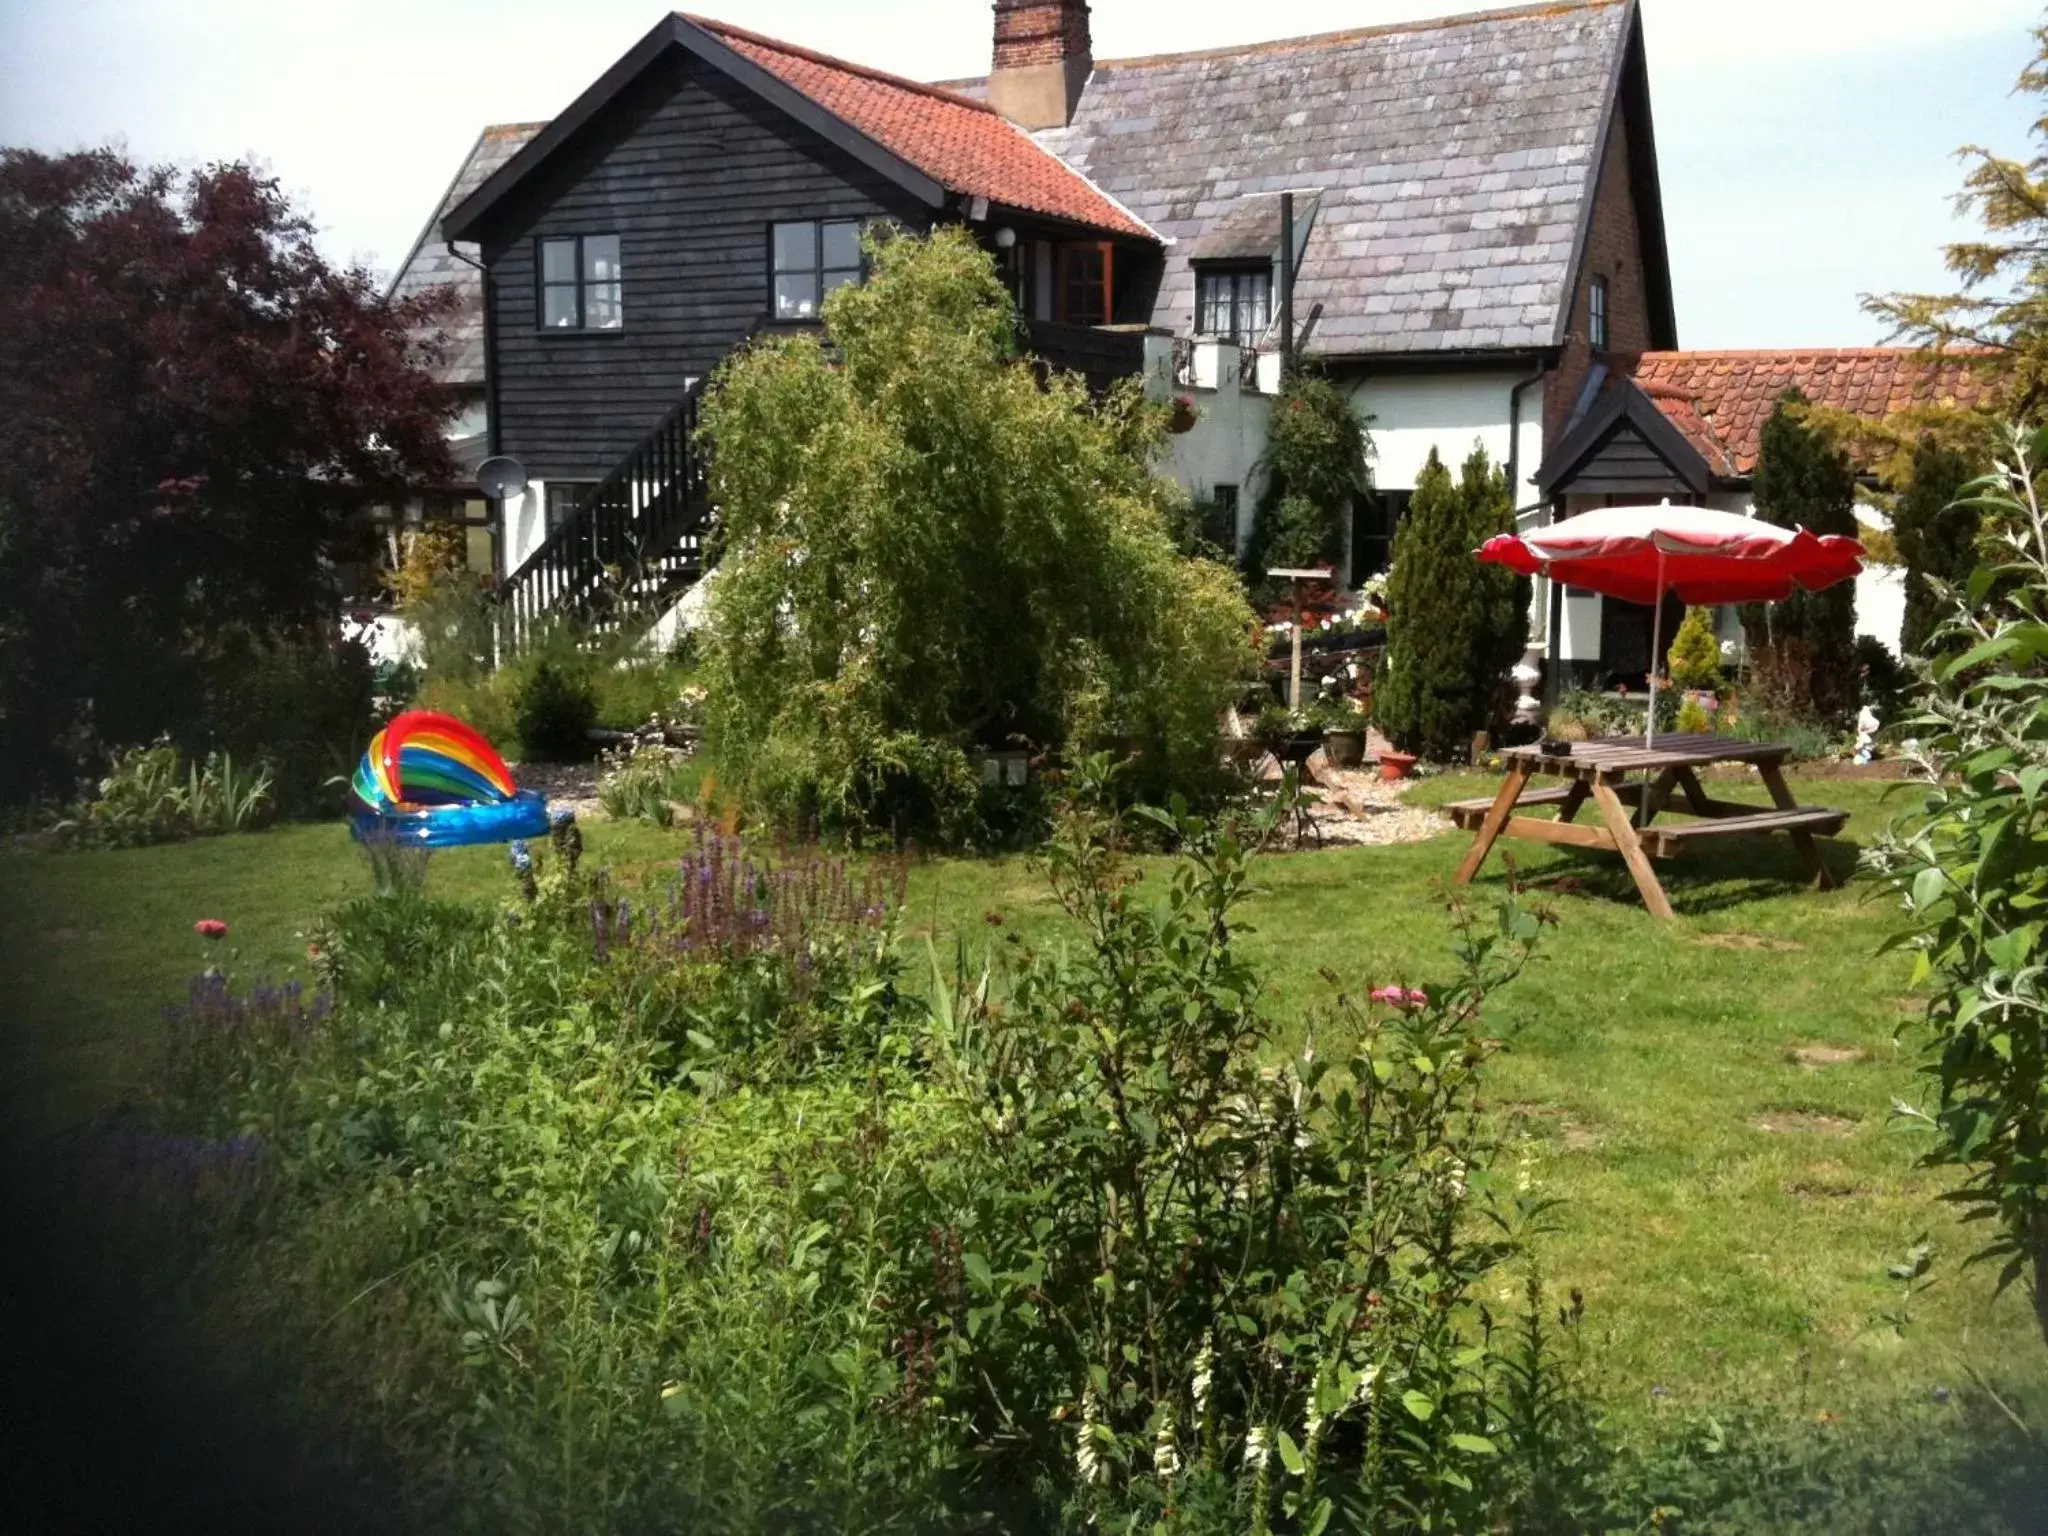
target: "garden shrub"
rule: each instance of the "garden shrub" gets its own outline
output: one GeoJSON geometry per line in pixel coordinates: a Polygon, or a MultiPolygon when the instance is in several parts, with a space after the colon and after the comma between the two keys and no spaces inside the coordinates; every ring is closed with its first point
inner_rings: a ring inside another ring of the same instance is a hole
{"type": "Polygon", "coordinates": [[[511,723],[526,759],[567,762],[587,760],[595,748],[590,733],[598,718],[594,660],[578,656],[565,656],[552,649],[514,665],[507,673],[511,723]]]}
{"type": "Polygon", "coordinates": [[[193,836],[246,831],[265,823],[273,812],[272,777],[267,767],[238,766],[230,754],[215,751],[199,762],[187,761],[169,741],[117,753],[94,798],[76,807],[53,829],[65,842],[86,847],[129,847],[177,840],[193,836]]]}
{"type": "Polygon", "coordinates": [[[1908,921],[1893,943],[1915,951],[1915,983],[1933,983],[1924,1020],[1926,1105],[1897,1107],[1929,1135],[1923,1165],[1961,1169],[1964,1182],[1946,1195],[1992,1233],[1978,1257],[1999,1264],[2001,1285],[2029,1287],[2044,1340],[2048,1342],[2048,995],[2040,959],[2048,894],[2048,560],[2048,525],[2037,481],[2048,456],[2048,434],[2015,429],[1996,477],[1977,485],[1976,506],[2001,539],[1999,562],[1977,568],[1946,624],[1928,638],[1939,659],[1922,665],[1926,687],[1900,731],[1917,741],[1916,760],[1927,783],[1921,801],[1873,849],[1873,863],[1906,906],[1908,921]]]}
{"type": "Polygon", "coordinates": [[[1399,749],[1443,761],[1463,761],[1476,731],[1504,728],[1515,694],[1509,673],[1527,648],[1530,581],[1474,558],[1474,552],[1494,535],[1514,532],[1514,510],[1504,474],[1491,464],[1483,447],[1475,447],[1455,482],[1434,451],[1419,476],[1413,500],[1395,538],[1387,598],[1389,614],[1385,674],[1374,691],[1374,720],[1399,749]]]}
{"type": "Polygon", "coordinates": [[[1372,451],[1370,438],[1348,395],[1312,366],[1293,367],[1273,403],[1261,466],[1265,477],[1253,525],[1243,553],[1243,573],[1253,589],[1265,589],[1267,569],[1330,567],[1342,581],[1355,504],[1372,493],[1368,466],[1372,451]]]}
{"type": "Polygon", "coordinates": [[[1913,452],[1910,480],[1898,496],[1891,519],[1896,550],[1905,567],[1905,608],[1899,646],[1906,655],[1926,655],[1933,634],[1947,622],[1953,603],[1953,590],[1963,586],[1976,566],[1980,513],[1963,491],[1976,473],[1968,455],[1926,434],[1913,452]]]}
{"type": "Polygon", "coordinates": [[[1689,609],[1672,642],[1668,654],[1668,665],[1672,684],[1682,690],[1718,691],[1724,683],[1720,667],[1721,653],[1712,608],[1695,606],[1689,609]]]}
{"type": "Polygon", "coordinates": [[[643,820],[662,827],[671,826],[675,818],[674,802],[685,797],[677,793],[677,755],[665,746],[633,743],[605,753],[598,785],[598,802],[607,815],[620,820],[643,820]]]}
{"type": "Polygon", "coordinates": [[[1713,718],[1701,704],[1693,699],[1687,698],[1680,705],[1674,720],[1674,730],[1684,733],[1705,733],[1712,730],[1713,718]]]}
{"type": "Polygon", "coordinates": [[[339,815],[348,801],[345,784],[377,726],[375,671],[367,648],[352,640],[279,641],[244,635],[209,666],[201,717],[192,730],[178,738],[192,756],[216,748],[239,761],[262,764],[272,776],[271,801],[279,815],[318,818],[339,815]]]}
{"type": "Polygon", "coordinates": [[[871,241],[872,279],[834,292],[825,309],[828,343],[807,335],[760,340],[720,368],[704,406],[722,549],[705,641],[710,739],[720,763],[751,801],[782,827],[955,843],[973,837],[981,786],[969,756],[1023,745],[1051,761],[1108,745],[1136,758],[1135,789],[1216,792],[1216,721],[1236,682],[1256,671],[1249,612],[1231,572],[1176,552],[1165,515],[1179,494],[1149,466],[1161,438],[1161,413],[1128,388],[1097,404],[1074,376],[1039,377],[1014,355],[1015,309],[989,258],[962,231],[871,241]]]}
{"type": "MultiPolygon", "coordinates": [[[[1821,592],[1798,591],[1780,603],[1748,605],[1743,613],[1753,674],[1776,707],[1838,727],[1854,714],[1858,703],[1853,660],[1855,583],[1842,582],[1821,592]]],[[[1762,429],[1754,483],[1755,515],[1782,528],[1804,527],[1817,536],[1858,537],[1855,472],[1848,457],[1824,426],[1805,420],[1806,398],[1795,388],[1782,395],[1762,429]]]]}

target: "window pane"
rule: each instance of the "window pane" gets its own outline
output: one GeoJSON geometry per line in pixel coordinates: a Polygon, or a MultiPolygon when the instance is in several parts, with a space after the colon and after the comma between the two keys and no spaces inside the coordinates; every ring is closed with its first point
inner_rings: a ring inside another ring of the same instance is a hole
{"type": "Polygon", "coordinates": [[[542,242],[542,280],[547,283],[572,282],[577,279],[576,260],[577,242],[573,239],[550,239],[542,242]]]}
{"type": "Polygon", "coordinates": [[[622,275],[620,264],[620,241],[617,235],[587,236],[583,242],[583,277],[586,282],[616,282],[622,275]]]}
{"type": "Polygon", "coordinates": [[[859,246],[859,226],[857,221],[838,221],[825,224],[822,230],[822,265],[828,269],[857,268],[861,265],[861,254],[859,246]]]}
{"type": "Polygon", "coordinates": [[[778,274],[774,283],[775,315],[778,320],[806,320],[816,318],[818,305],[818,280],[814,273],[778,274]]]}
{"type": "Polygon", "coordinates": [[[1216,334],[1219,329],[1219,298],[1226,280],[1215,274],[1202,274],[1198,280],[1198,303],[1196,329],[1200,334],[1216,334]]]}
{"type": "Polygon", "coordinates": [[[775,224],[773,233],[774,268],[777,272],[810,270],[817,266],[817,226],[813,221],[775,224]]]}
{"type": "Polygon", "coordinates": [[[858,283],[860,276],[858,268],[849,270],[829,271],[823,274],[822,291],[827,295],[840,287],[858,283]]]}
{"type": "Polygon", "coordinates": [[[622,286],[617,282],[594,283],[585,289],[585,326],[594,329],[614,329],[622,327],[622,286]]]}
{"type": "Polygon", "coordinates": [[[543,324],[550,328],[575,328],[579,322],[576,285],[551,285],[543,289],[543,324]]]}
{"type": "Polygon", "coordinates": [[[1252,341],[1264,333],[1271,321],[1271,274],[1262,272],[1246,274],[1241,278],[1240,299],[1240,320],[1245,332],[1245,340],[1252,341]]]}

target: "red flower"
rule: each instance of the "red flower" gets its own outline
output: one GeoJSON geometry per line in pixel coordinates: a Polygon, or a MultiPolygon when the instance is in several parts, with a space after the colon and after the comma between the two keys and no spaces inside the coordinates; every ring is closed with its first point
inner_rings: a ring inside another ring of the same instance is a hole
{"type": "Polygon", "coordinates": [[[223,938],[228,934],[228,923],[215,919],[206,919],[195,922],[194,931],[203,937],[213,941],[223,938]]]}

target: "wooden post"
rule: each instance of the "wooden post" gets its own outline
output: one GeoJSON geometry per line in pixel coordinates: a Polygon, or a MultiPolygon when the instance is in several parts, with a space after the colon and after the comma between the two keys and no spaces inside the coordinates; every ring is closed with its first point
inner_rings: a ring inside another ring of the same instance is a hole
{"type": "Polygon", "coordinates": [[[1269,578],[1289,580],[1292,588],[1293,636],[1289,696],[1289,710],[1299,710],[1301,706],[1302,632],[1302,585],[1307,581],[1332,582],[1335,573],[1329,568],[1312,569],[1272,568],[1266,573],[1269,578]]]}

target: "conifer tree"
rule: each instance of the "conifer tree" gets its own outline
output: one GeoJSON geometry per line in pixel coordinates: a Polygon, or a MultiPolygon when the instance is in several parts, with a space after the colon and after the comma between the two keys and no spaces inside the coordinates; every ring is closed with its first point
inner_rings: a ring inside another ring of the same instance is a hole
{"type": "Polygon", "coordinates": [[[1931,436],[1924,436],[1913,458],[1911,477],[1899,497],[1893,513],[1893,537],[1905,570],[1905,608],[1900,647],[1906,655],[1924,655],[1932,632],[1950,612],[1950,604],[1936,592],[1930,577],[1953,585],[1966,581],[1977,562],[1976,541],[1979,517],[1976,507],[1955,505],[1963,487],[1975,476],[1968,457],[1931,436]]]}
{"type": "Polygon", "coordinates": [[[1689,609],[1668,651],[1668,666],[1673,685],[1686,690],[1719,690],[1723,681],[1720,667],[1721,651],[1714,623],[1714,610],[1709,607],[1696,606],[1689,609]]]}
{"type": "MultiPolygon", "coordinates": [[[[1858,690],[1854,649],[1854,583],[1844,582],[1818,593],[1796,592],[1782,603],[1752,605],[1743,613],[1754,670],[1761,672],[1780,705],[1830,721],[1845,718],[1857,707],[1858,690]]],[[[1805,396],[1795,388],[1783,394],[1763,429],[1753,487],[1757,515],[1783,528],[1804,527],[1817,536],[1859,536],[1854,510],[1855,474],[1847,456],[1825,430],[1804,420],[1805,396]]]]}
{"type": "Polygon", "coordinates": [[[1509,672],[1526,649],[1530,582],[1475,558],[1476,549],[1493,535],[1514,530],[1512,499],[1503,474],[1478,446],[1455,482],[1433,449],[1395,540],[1388,586],[1389,642],[1385,674],[1375,695],[1375,723],[1400,749],[1443,760],[1463,756],[1475,731],[1502,726],[1513,694],[1509,672]]]}

